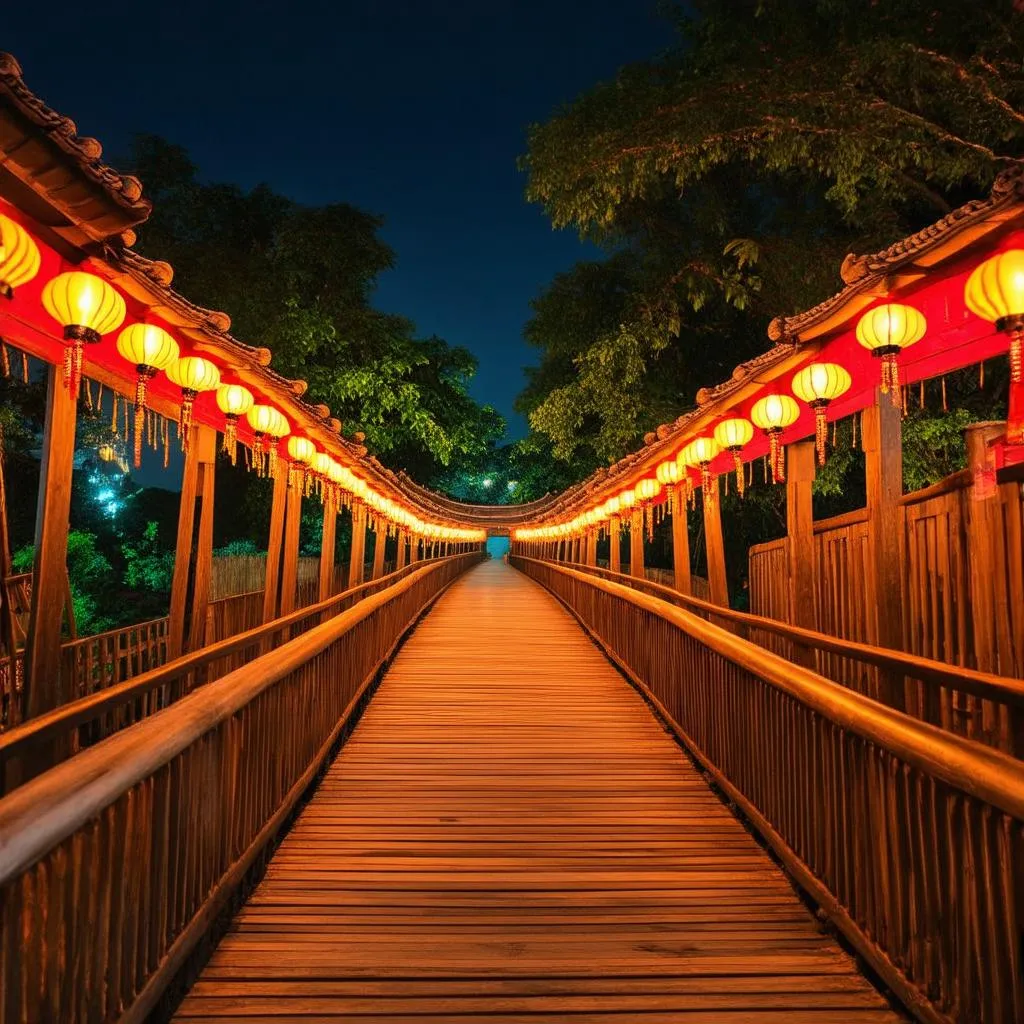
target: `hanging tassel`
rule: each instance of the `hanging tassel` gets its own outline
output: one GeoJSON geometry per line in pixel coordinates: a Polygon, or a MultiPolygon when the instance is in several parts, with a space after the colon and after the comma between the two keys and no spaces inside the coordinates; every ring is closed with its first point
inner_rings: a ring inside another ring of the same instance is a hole
{"type": "Polygon", "coordinates": [[[754,482],[754,464],[753,459],[748,465],[748,474],[747,481],[748,485],[752,487],[754,482]]]}
{"type": "Polygon", "coordinates": [[[851,431],[851,448],[855,450],[858,445],[858,431],[859,413],[855,413],[852,418],[851,431]]]}
{"type": "Polygon", "coordinates": [[[985,364],[983,360],[979,364],[979,389],[984,389],[985,385],[985,364]]]}
{"type": "Polygon", "coordinates": [[[89,412],[93,412],[94,408],[92,399],[91,382],[88,378],[84,381],[85,389],[85,403],[89,412]]]}
{"type": "Polygon", "coordinates": [[[941,379],[942,409],[944,413],[948,412],[946,381],[946,377],[944,375],[941,379]]]}
{"type": "Polygon", "coordinates": [[[742,498],[745,493],[745,469],[743,465],[741,454],[738,450],[733,452],[736,481],[738,494],[742,498]]]}
{"type": "Polygon", "coordinates": [[[779,457],[780,453],[779,436],[779,432],[775,430],[770,432],[770,453],[769,462],[772,474],[772,484],[778,483],[783,478],[780,474],[779,469],[779,457]]]}
{"type": "Polygon", "coordinates": [[[815,445],[817,456],[818,466],[824,466],[826,458],[826,452],[827,432],[828,428],[826,416],[826,406],[822,404],[815,404],[814,408],[815,414],[815,445]]]}
{"type": "Polygon", "coordinates": [[[5,378],[10,378],[11,374],[10,355],[6,341],[0,338],[0,374],[5,378]]]}
{"type": "Polygon", "coordinates": [[[835,450],[838,446],[838,421],[833,421],[832,440],[832,446],[835,450]]]}
{"type": "Polygon", "coordinates": [[[165,418],[163,421],[163,467],[166,471],[169,465],[170,437],[169,421],[165,418]]]}
{"type": "Polygon", "coordinates": [[[129,418],[128,401],[126,398],[122,400],[123,424],[123,435],[126,442],[129,438],[129,418]]]}
{"type": "Polygon", "coordinates": [[[902,416],[904,419],[907,415],[908,403],[908,394],[909,388],[904,387],[900,389],[899,397],[902,416]]]}
{"type": "Polygon", "coordinates": [[[117,393],[112,391],[112,412],[110,429],[113,436],[118,437],[118,424],[117,407],[118,397],[117,393]]]}
{"type": "Polygon", "coordinates": [[[924,379],[921,379],[919,387],[919,409],[924,410],[925,406],[925,384],[924,379]]]}
{"type": "Polygon", "coordinates": [[[728,496],[729,492],[729,474],[726,472],[725,477],[724,487],[725,495],[728,496]]]}
{"type": "MultiPolygon", "coordinates": [[[[143,439],[146,421],[147,382],[154,372],[141,370],[137,371],[134,407],[134,436],[133,465],[135,469],[140,468],[143,439]]],[[[127,418],[127,407],[125,411],[127,418]]]]}
{"type": "Polygon", "coordinates": [[[21,354],[22,381],[25,385],[29,383],[29,365],[27,353],[23,352],[21,354]]]}
{"type": "Polygon", "coordinates": [[[103,389],[103,384],[98,382],[95,409],[97,416],[102,415],[103,389]]]}

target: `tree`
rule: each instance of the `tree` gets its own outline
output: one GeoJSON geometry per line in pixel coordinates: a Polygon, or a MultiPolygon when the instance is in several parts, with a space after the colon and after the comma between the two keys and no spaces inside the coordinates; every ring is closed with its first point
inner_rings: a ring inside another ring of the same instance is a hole
{"type": "Polygon", "coordinates": [[[233,185],[202,183],[186,151],[154,136],[137,137],[129,164],[145,183],[155,206],[152,216],[140,230],[140,250],[174,265],[176,284],[192,301],[229,312],[238,338],[271,348],[275,370],[308,381],[310,398],[329,404],[349,435],[362,431],[375,452],[396,467],[423,470],[425,477],[464,458],[474,458],[488,442],[504,433],[504,422],[492,408],[479,406],[468,395],[468,384],[477,366],[471,354],[438,338],[418,339],[408,319],[374,310],[370,302],[378,274],[394,266],[394,253],[379,237],[382,220],[345,203],[305,208],[261,185],[247,192],[233,185]]]}

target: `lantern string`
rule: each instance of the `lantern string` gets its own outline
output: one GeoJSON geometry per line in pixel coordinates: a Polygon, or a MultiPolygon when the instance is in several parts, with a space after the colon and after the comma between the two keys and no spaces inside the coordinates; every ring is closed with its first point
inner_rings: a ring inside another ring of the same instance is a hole
{"type": "Polygon", "coordinates": [[[923,378],[920,382],[919,391],[919,409],[924,410],[925,406],[925,382],[923,378]]]}
{"type": "Polygon", "coordinates": [[[946,385],[946,378],[944,375],[941,379],[942,408],[943,412],[948,412],[947,392],[946,385]]]}
{"type": "Polygon", "coordinates": [[[164,417],[163,424],[163,468],[166,470],[169,466],[170,436],[170,422],[164,417]]]}
{"type": "Polygon", "coordinates": [[[29,373],[28,354],[22,351],[21,356],[22,377],[22,381],[25,385],[29,383],[29,373]]]}

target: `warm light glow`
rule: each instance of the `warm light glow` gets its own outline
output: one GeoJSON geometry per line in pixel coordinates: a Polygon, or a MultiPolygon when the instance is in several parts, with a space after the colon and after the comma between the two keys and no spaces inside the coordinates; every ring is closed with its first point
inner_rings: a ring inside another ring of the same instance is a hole
{"type": "Polygon", "coordinates": [[[619,496],[615,495],[607,499],[603,506],[606,516],[610,518],[618,515],[621,508],[621,502],[619,496]]]}
{"type": "Polygon", "coordinates": [[[1022,336],[1024,332],[1024,250],[1014,249],[996,255],[983,262],[972,272],[966,284],[964,296],[967,307],[978,316],[995,324],[996,328],[1010,335],[1010,365],[1012,382],[1019,383],[1022,379],[1022,336]]]}
{"type": "Polygon", "coordinates": [[[827,436],[827,425],[826,410],[831,400],[845,393],[850,387],[852,382],[850,375],[842,366],[832,363],[812,363],[798,372],[792,383],[792,390],[797,397],[806,402],[815,410],[816,438],[816,451],[819,465],[824,465],[827,436]]]}
{"type": "Polygon", "coordinates": [[[635,491],[631,489],[627,489],[620,492],[619,496],[620,508],[624,510],[630,508],[635,505],[636,501],[635,491]]]}
{"type": "Polygon", "coordinates": [[[196,356],[186,356],[178,359],[169,365],[166,370],[168,379],[179,386],[185,391],[191,391],[196,393],[214,390],[220,382],[220,373],[215,364],[204,358],[196,356]]]}
{"type": "Polygon", "coordinates": [[[131,324],[119,333],[116,345],[119,354],[127,361],[136,365],[135,413],[134,418],[134,468],[140,468],[142,440],[144,431],[148,381],[159,371],[165,369],[179,357],[179,348],[174,338],[160,327],[148,324],[131,324]]]}
{"type": "Polygon", "coordinates": [[[0,297],[11,299],[15,289],[33,279],[38,273],[41,261],[40,252],[34,241],[18,223],[0,214],[0,297]]]}
{"type": "Polygon", "coordinates": [[[656,478],[644,478],[637,482],[635,493],[637,500],[644,504],[651,504],[661,493],[663,488],[661,483],[656,478]]]}
{"type": "Polygon", "coordinates": [[[216,400],[218,407],[225,415],[225,424],[223,448],[229,455],[233,466],[237,463],[237,422],[239,417],[247,413],[255,404],[254,396],[247,388],[236,384],[220,384],[216,391],[216,400]]]}
{"type": "Polygon", "coordinates": [[[252,449],[254,465],[258,475],[268,474],[273,477],[276,473],[277,455],[277,439],[285,436],[289,433],[290,425],[287,420],[276,408],[266,405],[254,405],[247,413],[247,420],[254,432],[252,449]],[[268,444],[267,438],[272,439],[268,444]]]}
{"type": "Polygon", "coordinates": [[[733,453],[737,490],[741,497],[745,494],[745,481],[742,457],[742,448],[753,439],[754,429],[750,421],[742,417],[732,417],[720,422],[714,429],[714,437],[720,447],[733,453]]]}
{"type": "Polygon", "coordinates": [[[770,441],[770,455],[769,460],[774,482],[782,482],[785,478],[785,455],[780,443],[780,437],[783,430],[797,421],[800,414],[799,407],[794,399],[787,395],[778,395],[772,394],[759,399],[751,409],[751,421],[768,434],[770,441]]]}
{"type": "Polygon", "coordinates": [[[81,377],[83,344],[97,344],[103,335],[116,330],[124,320],[126,313],[125,301],[109,283],[94,275],[77,270],[56,276],[45,285],[41,297],[44,308],[63,328],[63,337],[68,346],[65,352],[64,369],[64,381],[73,397],[77,400],[81,377]]]}
{"type": "Polygon", "coordinates": [[[286,448],[289,459],[294,463],[303,464],[311,464],[317,453],[314,443],[305,437],[291,436],[288,440],[286,448]]]}
{"type": "Polygon", "coordinates": [[[882,393],[891,393],[893,404],[900,405],[897,357],[902,350],[920,340],[925,334],[927,325],[924,316],[913,307],[890,302],[870,310],[861,317],[856,329],[857,340],[875,356],[882,360],[881,389],[882,393]]]}
{"type": "Polygon", "coordinates": [[[660,483],[665,486],[671,486],[683,478],[683,470],[675,459],[660,463],[656,468],[655,475],[660,483]]]}
{"type": "Polygon", "coordinates": [[[720,448],[717,442],[712,437],[698,437],[688,446],[693,460],[696,463],[702,465],[709,463],[719,454],[720,448]]]}

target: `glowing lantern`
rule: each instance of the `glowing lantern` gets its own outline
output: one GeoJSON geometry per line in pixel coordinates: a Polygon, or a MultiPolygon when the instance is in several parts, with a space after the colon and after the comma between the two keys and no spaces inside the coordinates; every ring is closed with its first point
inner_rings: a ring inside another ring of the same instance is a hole
{"type": "Polygon", "coordinates": [[[42,301],[45,309],[63,328],[63,337],[66,344],[63,372],[65,384],[73,398],[77,401],[81,378],[83,345],[99,343],[103,335],[116,330],[124,320],[126,313],[125,303],[119,293],[105,281],[89,273],[74,271],[59,275],[47,283],[42,292],[42,301]]]}
{"type": "Polygon", "coordinates": [[[732,417],[717,424],[714,430],[714,438],[721,448],[732,453],[734,461],[738,493],[742,496],[745,491],[745,483],[742,458],[743,447],[753,439],[754,430],[750,421],[741,417],[732,417]]]}
{"type": "Polygon", "coordinates": [[[758,427],[765,431],[770,441],[770,454],[769,461],[774,482],[782,482],[785,478],[785,455],[780,443],[780,435],[799,418],[799,408],[795,400],[787,395],[768,395],[758,400],[751,410],[751,420],[758,427]]]}
{"type": "Polygon", "coordinates": [[[827,437],[827,426],[826,411],[830,402],[846,392],[851,386],[851,376],[843,367],[833,363],[812,363],[799,371],[792,381],[792,390],[797,397],[811,406],[815,412],[817,464],[825,465],[825,449],[827,437]]]}
{"type": "Polygon", "coordinates": [[[192,421],[193,403],[200,393],[215,390],[220,381],[220,373],[215,364],[201,357],[189,356],[178,359],[167,367],[166,372],[168,379],[182,388],[182,403],[180,412],[179,427],[183,451],[188,451],[192,421]]]}
{"type": "Polygon", "coordinates": [[[13,299],[14,289],[31,280],[38,274],[41,261],[40,253],[34,241],[20,225],[5,216],[0,215],[0,298],[13,299]]]}
{"type": "Polygon", "coordinates": [[[706,504],[714,501],[714,483],[710,469],[710,463],[720,452],[720,447],[717,441],[711,437],[698,437],[687,446],[687,462],[699,465],[701,470],[701,481],[704,500],[706,504]]]}
{"type": "Polygon", "coordinates": [[[223,449],[229,454],[232,465],[236,464],[237,450],[237,424],[239,417],[246,414],[255,404],[254,396],[247,388],[236,384],[222,384],[217,387],[216,400],[218,407],[225,415],[225,425],[223,449]]]}
{"type": "Polygon", "coordinates": [[[626,510],[631,509],[636,503],[636,496],[633,489],[625,489],[619,495],[620,510],[626,510]]]}
{"type": "Polygon", "coordinates": [[[287,440],[286,450],[292,472],[296,474],[296,485],[303,484],[305,493],[309,495],[310,475],[306,473],[305,467],[312,469],[312,465],[317,453],[315,445],[309,439],[293,435],[287,440]],[[302,476],[300,480],[299,476],[300,472],[302,476]]]}
{"type": "Polygon", "coordinates": [[[158,326],[146,324],[132,324],[120,332],[117,341],[117,350],[125,360],[136,365],[136,374],[134,430],[134,467],[139,468],[140,464],[148,381],[158,372],[165,369],[179,357],[179,348],[176,342],[168,333],[158,326]]]}
{"type": "Polygon", "coordinates": [[[658,481],[667,491],[667,511],[672,512],[675,498],[676,486],[683,477],[684,471],[679,465],[675,458],[661,463],[656,467],[655,476],[658,481]]]}
{"type": "Polygon", "coordinates": [[[1012,383],[1020,383],[1024,374],[1022,363],[1022,337],[1024,333],[1024,250],[1014,249],[989,258],[972,272],[965,286],[965,303],[970,310],[980,317],[994,323],[998,330],[1010,336],[1009,359],[1012,383]]]}
{"type": "Polygon", "coordinates": [[[254,432],[252,452],[257,474],[275,476],[277,465],[277,440],[287,435],[290,429],[288,422],[282,414],[272,406],[262,405],[254,405],[247,413],[247,420],[254,432]]]}
{"type": "Polygon", "coordinates": [[[615,495],[606,500],[603,507],[604,513],[608,519],[618,516],[621,505],[619,496],[615,495]]]}
{"type": "Polygon", "coordinates": [[[882,360],[881,389],[883,393],[890,393],[894,405],[901,405],[899,374],[897,358],[901,351],[920,340],[926,332],[926,321],[923,315],[914,308],[903,304],[889,303],[870,310],[861,317],[856,329],[856,337],[860,344],[871,351],[872,355],[882,360]]]}
{"type": "Polygon", "coordinates": [[[326,493],[329,497],[330,472],[331,468],[334,461],[329,454],[319,452],[314,456],[311,467],[316,476],[316,480],[318,491],[323,501],[326,493]]]}

